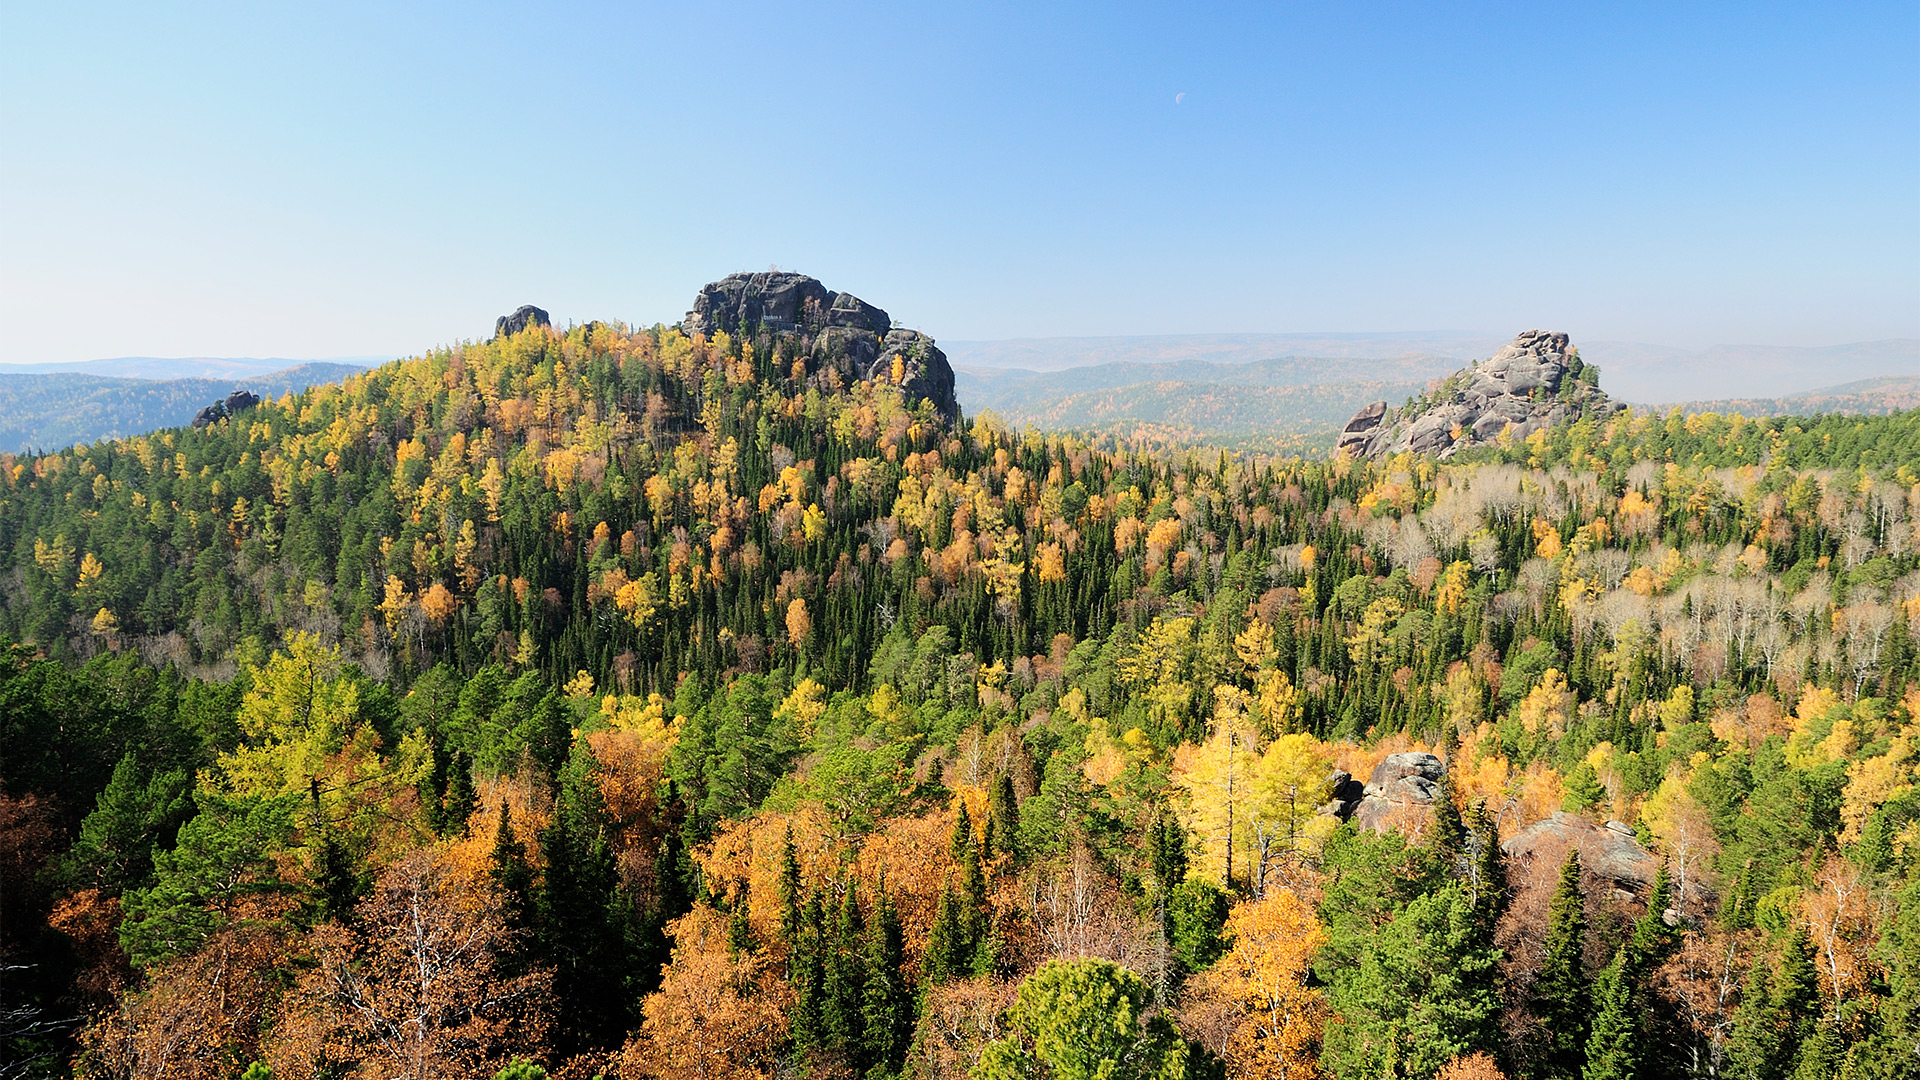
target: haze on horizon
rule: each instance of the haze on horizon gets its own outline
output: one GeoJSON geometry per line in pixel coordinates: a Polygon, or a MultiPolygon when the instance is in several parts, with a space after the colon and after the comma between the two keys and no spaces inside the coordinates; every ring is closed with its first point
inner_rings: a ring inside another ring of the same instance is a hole
{"type": "Polygon", "coordinates": [[[1661,10],[1236,5],[1207,13],[1140,5],[976,6],[911,13],[886,5],[682,7],[345,5],[312,11],[113,5],[14,12],[15,53],[0,80],[0,309],[0,363],[51,363],[119,356],[363,356],[404,354],[487,331],[495,315],[531,300],[567,320],[674,321],[700,284],[741,268],[791,267],[872,300],[904,323],[949,340],[1188,333],[1325,333],[1457,328],[1498,336],[1541,325],[1590,339],[1670,344],[1824,345],[1920,335],[1920,9],[1882,2],[1826,10],[1757,5],[1661,10]]]}

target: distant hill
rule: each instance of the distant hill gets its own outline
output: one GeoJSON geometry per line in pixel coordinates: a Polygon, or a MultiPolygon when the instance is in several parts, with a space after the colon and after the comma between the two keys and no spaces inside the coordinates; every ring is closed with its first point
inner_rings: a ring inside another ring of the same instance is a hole
{"type": "Polygon", "coordinates": [[[263,377],[313,364],[356,369],[371,368],[395,358],[387,356],[334,357],[311,359],[233,357],[158,357],[130,356],[68,363],[0,364],[0,374],[71,374],[146,380],[204,379],[237,380],[263,377]]]}
{"type": "Polygon", "coordinates": [[[1344,359],[1443,356],[1457,361],[1485,357],[1507,340],[1497,335],[1459,332],[1392,332],[1388,333],[1246,333],[1044,338],[942,342],[951,363],[957,368],[1008,368],[1040,372],[1118,363],[1165,364],[1194,362],[1241,364],[1281,357],[1315,357],[1344,359]]]}
{"type": "Polygon", "coordinates": [[[1416,355],[1390,359],[1289,356],[1246,363],[1113,363],[1055,371],[959,369],[956,374],[956,393],[969,413],[990,409],[1015,428],[1030,424],[1047,430],[1075,430],[1177,445],[1200,444],[1269,451],[1330,450],[1341,426],[1362,406],[1373,401],[1402,402],[1460,365],[1457,359],[1436,355],[1416,355]]]}
{"type": "Polygon", "coordinates": [[[1771,416],[1841,413],[1883,415],[1920,407],[1920,375],[1902,375],[1866,379],[1780,397],[1757,397],[1683,402],[1677,405],[1685,412],[1739,413],[1752,418],[1771,416]]]}
{"type": "Polygon", "coordinates": [[[1889,376],[1920,376],[1920,339],[1901,338],[1817,347],[1718,345],[1696,351],[1640,343],[1597,341],[1582,345],[1581,357],[1603,369],[1606,390],[1617,399],[1638,403],[1656,403],[1727,400],[1734,397],[1775,398],[1832,387],[1836,380],[1863,380],[1889,376]]]}
{"type": "Polygon", "coordinates": [[[103,438],[121,437],[188,424],[197,410],[224,397],[238,387],[270,399],[315,385],[340,381],[365,370],[361,366],[331,362],[314,362],[242,378],[182,378],[162,380],[116,378],[70,372],[0,374],[0,453],[58,449],[103,438]]]}

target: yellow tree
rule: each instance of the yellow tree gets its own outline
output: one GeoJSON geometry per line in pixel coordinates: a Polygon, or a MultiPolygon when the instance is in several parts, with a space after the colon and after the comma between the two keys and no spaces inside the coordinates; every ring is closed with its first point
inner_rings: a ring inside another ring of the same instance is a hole
{"type": "Polygon", "coordinates": [[[1255,897],[1264,895],[1270,873],[1317,851],[1320,844],[1337,824],[1337,819],[1317,814],[1330,795],[1331,756],[1326,747],[1311,735],[1298,733],[1277,737],[1251,766],[1248,828],[1254,853],[1251,882],[1255,897]]]}
{"type": "Polygon", "coordinates": [[[1225,925],[1231,948],[1217,963],[1190,982],[1184,1007],[1201,1013],[1224,1008],[1230,1021],[1224,1054],[1235,1076],[1259,1080],[1311,1080],[1322,1075],[1318,1063],[1322,1032],[1330,1013],[1322,994],[1307,983],[1312,957],[1327,938],[1311,907],[1290,890],[1272,890],[1265,898],[1236,906],[1225,925]]]}
{"type": "Polygon", "coordinates": [[[1255,762],[1255,735],[1245,713],[1246,693],[1232,686],[1217,686],[1213,728],[1210,738],[1202,744],[1184,744],[1174,752],[1173,779],[1186,795],[1180,814],[1183,824],[1200,838],[1200,867],[1225,885],[1234,879],[1234,849],[1248,830],[1247,802],[1253,797],[1252,773],[1255,762]]]}

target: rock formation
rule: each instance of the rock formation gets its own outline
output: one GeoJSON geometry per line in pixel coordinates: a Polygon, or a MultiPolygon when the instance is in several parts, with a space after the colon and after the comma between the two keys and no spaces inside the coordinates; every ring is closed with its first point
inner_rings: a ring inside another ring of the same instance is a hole
{"type": "Polygon", "coordinates": [[[1403,752],[1388,755],[1373,771],[1367,783],[1361,784],[1344,771],[1335,771],[1330,778],[1331,799],[1319,812],[1352,821],[1356,827],[1381,832],[1393,826],[1409,813],[1429,813],[1440,791],[1440,784],[1446,773],[1445,764],[1433,754],[1422,752],[1403,752]]]}
{"type": "Polygon", "coordinates": [[[1568,850],[1579,849],[1583,869],[1594,876],[1612,882],[1616,892],[1642,897],[1650,890],[1661,862],[1639,844],[1632,828],[1616,820],[1598,826],[1577,814],[1560,811],[1523,829],[1502,844],[1502,851],[1508,858],[1523,860],[1542,857],[1563,861],[1568,850]]]}
{"type": "Polygon", "coordinates": [[[842,387],[858,380],[893,380],[893,359],[899,356],[902,370],[898,381],[908,401],[929,400],[944,418],[958,417],[952,368],[932,338],[916,331],[894,328],[887,312],[849,293],[828,291],[818,280],[798,273],[775,272],[735,273],[702,289],[680,325],[689,334],[760,332],[795,335],[797,349],[789,348],[786,355],[805,355],[810,378],[822,379],[829,370],[836,373],[842,387]]]}
{"type": "Polygon", "coordinates": [[[1625,408],[1607,397],[1597,386],[1597,370],[1584,364],[1566,334],[1531,330],[1523,332],[1489,359],[1453,375],[1403,409],[1388,411],[1384,402],[1373,403],[1357,413],[1341,433],[1337,446],[1354,456],[1380,456],[1407,451],[1448,457],[1460,450],[1495,443],[1503,433],[1517,442],[1539,429],[1580,417],[1604,417],[1625,408]]]}
{"type": "Polygon", "coordinates": [[[510,336],[522,332],[530,326],[545,327],[551,325],[549,312],[532,305],[522,305],[510,314],[501,316],[496,320],[495,337],[510,336]]]}
{"type": "Polygon", "coordinates": [[[199,410],[192,420],[192,426],[197,428],[205,427],[239,411],[256,406],[260,400],[258,396],[244,389],[236,389],[221,402],[216,402],[199,410]]]}

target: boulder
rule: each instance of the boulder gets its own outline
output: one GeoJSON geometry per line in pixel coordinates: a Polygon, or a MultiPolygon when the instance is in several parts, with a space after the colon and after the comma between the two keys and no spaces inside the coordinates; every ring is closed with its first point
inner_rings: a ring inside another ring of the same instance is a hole
{"type": "Polygon", "coordinates": [[[219,403],[215,403],[197,411],[191,422],[191,426],[195,428],[203,428],[217,422],[225,416],[224,407],[219,403]]]}
{"type": "Polygon", "coordinates": [[[1408,811],[1428,812],[1439,796],[1446,771],[1444,763],[1434,754],[1422,752],[1403,752],[1389,755],[1376,767],[1362,790],[1361,797],[1351,811],[1351,819],[1356,827],[1383,832],[1408,811]]]}
{"type": "Polygon", "coordinates": [[[850,293],[830,291],[815,278],[790,272],[735,273],[700,290],[680,326],[688,334],[767,332],[796,336],[788,356],[806,356],[809,378],[819,379],[827,369],[837,372],[842,387],[858,380],[894,381],[894,359],[901,359],[898,385],[909,402],[928,400],[941,415],[950,419],[959,415],[951,366],[932,338],[913,330],[893,327],[889,313],[850,293]]]}
{"type": "Polygon", "coordinates": [[[1343,429],[1338,440],[1338,448],[1349,449],[1364,445],[1367,441],[1367,434],[1377,428],[1387,411],[1387,404],[1384,400],[1370,404],[1359,410],[1343,429]]]}
{"type": "Polygon", "coordinates": [[[1540,857],[1563,859],[1568,850],[1579,849],[1583,868],[1588,872],[1611,883],[1619,891],[1642,897],[1651,887],[1662,862],[1640,845],[1632,828],[1616,820],[1597,825],[1577,814],[1559,810],[1547,818],[1526,827],[1502,844],[1502,851],[1509,859],[1524,860],[1540,857]]]}
{"type": "Polygon", "coordinates": [[[522,305],[510,314],[501,316],[496,321],[495,338],[514,335],[522,332],[530,326],[546,327],[551,325],[548,312],[532,305],[522,305]]]}
{"type": "Polygon", "coordinates": [[[1329,776],[1327,782],[1329,801],[1319,809],[1318,814],[1325,816],[1334,816],[1344,820],[1352,815],[1364,796],[1365,786],[1345,771],[1335,769],[1329,776]]]}
{"type": "Polygon", "coordinates": [[[238,411],[256,406],[260,401],[259,397],[249,391],[242,389],[237,389],[228,395],[223,404],[224,410],[229,415],[238,411]]]}

